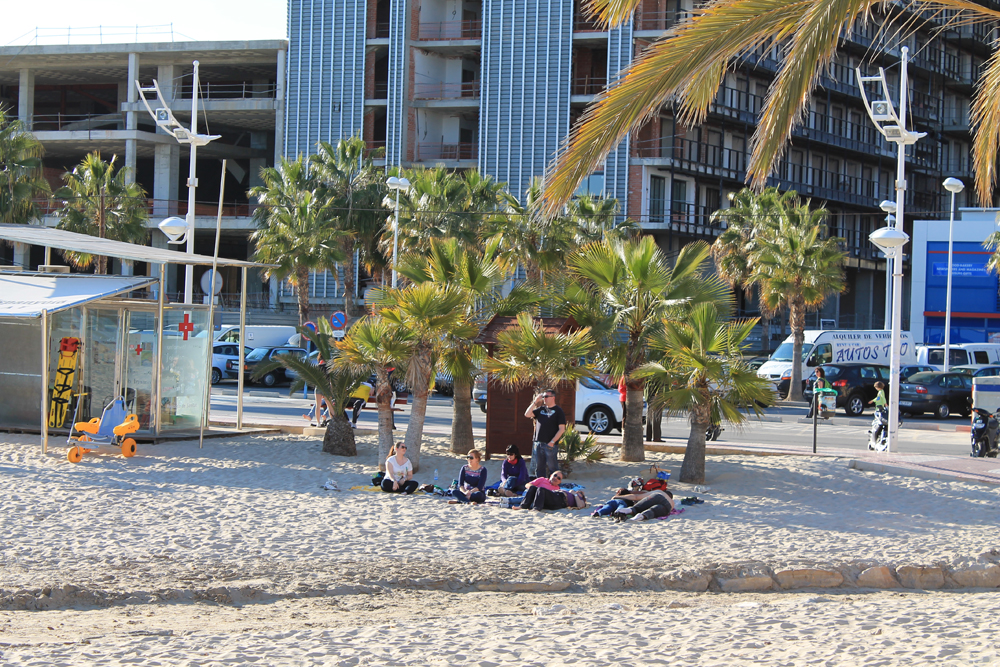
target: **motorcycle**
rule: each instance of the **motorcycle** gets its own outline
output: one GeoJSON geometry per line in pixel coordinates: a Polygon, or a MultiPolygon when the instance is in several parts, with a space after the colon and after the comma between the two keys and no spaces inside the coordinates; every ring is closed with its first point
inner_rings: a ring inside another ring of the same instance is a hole
{"type": "Polygon", "coordinates": [[[1000,423],[995,415],[985,410],[978,408],[973,408],[973,417],[971,429],[971,443],[972,451],[969,456],[976,457],[985,457],[996,458],[998,451],[998,440],[1000,440],[1000,423]]]}
{"type": "MultiPolygon", "coordinates": [[[[888,448],[888,410],[885,408],[877,408],[873,417],[871,427],[868,432],[869,437],[868,450],[886,452],[888,448]]],[[[903,419],[899,419],[899,426],[903,423],[903,419]]]]}
{"type": "Polygon", "coordinates": [[[710,425],[706,432],[706,441],[717,441],[722,431],[724,430],[721,424],[714,424],[710,425]]]}

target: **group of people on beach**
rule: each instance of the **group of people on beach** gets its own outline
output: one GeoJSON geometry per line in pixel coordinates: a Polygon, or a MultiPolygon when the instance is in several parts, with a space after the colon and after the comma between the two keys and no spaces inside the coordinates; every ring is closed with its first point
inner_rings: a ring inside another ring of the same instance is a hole
{"type": "MultiPolygon", "coordinates": [[[[555,391],[548,389],[539,393],[525,411],[525,417],[532,418],[535,424],[532,452],[533,474],[532,478],[517,446],[512,444],[507,446],[498,484],[487,487],[488,472],[477,449],[470,450],[457,478],[449,492],[451,504],[482,504],[491,496],[521,499],[519,504],[510,504],[516,509],[551,510],[586,507],[586,498],[583,489],[564,484],[563,474],[558,468],[558,443],[566,429],[566,416],[556,402],[555,391]]],[[[674,510],[673,495],[666,489],[621,488],[611,500],[595,509],[591,517],[610,516],[618,520],[642,520],[667,516],[674,510]]],[[[413,467],[406,455],[407,445],[398,442],[392,449],[385,463],[385,475],[381,482],[382,492],[412,494],[420,487],[413,477],[413,467]]]]}

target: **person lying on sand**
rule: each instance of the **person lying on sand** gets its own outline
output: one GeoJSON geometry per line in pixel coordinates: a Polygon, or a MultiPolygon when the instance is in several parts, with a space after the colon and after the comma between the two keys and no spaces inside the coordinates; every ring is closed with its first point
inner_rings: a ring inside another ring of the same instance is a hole
{"type": "Polygon", "coordinates": [[[412,464],[405,454],[407,448],[405,444],[401,442],[395,445],[385,463],[386,473],[381,483],[382,491],[391,493],[396,492],[411,495],[418,487],[417,481],[413,480],[413,468],[412,464]]]}
{"type": "Polygon", "coordinates": [[[484,466],[480,465],[481,455],[477,449],[471,449],[467,455],[468,463],[461,469],[458,488],[452,490],[453,499],[448,502],[452,504],[472,502],[478,504],[486,501],[485,489],[487,477],[487,470],[484,466]]]}
{"type": "Polygon", "coordinates": [[[639,521],[668,516],[674,509],[673,494],[667,490],[656,490],[654,491],[643,491],[624,494],[617,494],[614,499],[629,500],[635,503],[630,507],[621,507],[615,510],[610,516],[620,521],[630,518],[634,521],[639,521]]]}

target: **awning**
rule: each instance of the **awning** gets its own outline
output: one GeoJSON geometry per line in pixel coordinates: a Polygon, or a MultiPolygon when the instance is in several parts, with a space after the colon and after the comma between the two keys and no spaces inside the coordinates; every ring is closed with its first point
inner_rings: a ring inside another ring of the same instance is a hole
{"type": "Polygon", "coordinates": [[[156,278],[141,276],[101,276],[74,274],[57,275],[47,274],[0,274],[0,317],[35,318],[40,317],[43,310],[53,313],[103,298],[142,289],[158,282],[156,278]]]}
{"type": "MultiPolygon", "coordinates": [[[[158,264],[213,265],[213,257],[116,241],[52,228],[29,225],[0,225],[0,240],[79,252],[97,256],[112,257],[125,260],[158,264]]],[[[234,266],[255,268],[264,268],[272,265],[219,257],[217,266],[234,266]]]]}

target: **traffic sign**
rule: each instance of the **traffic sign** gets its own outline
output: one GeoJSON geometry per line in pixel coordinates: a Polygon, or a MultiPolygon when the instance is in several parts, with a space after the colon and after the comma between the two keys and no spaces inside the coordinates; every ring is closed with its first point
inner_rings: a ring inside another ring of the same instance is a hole
{"type": "Polygon", "coordinates": [[[337,311],[330,316],[330,320],[332,328],[336,330],[341,330],[345,328],[346,324],[346,317],[345,313],[341,311],[337,311]]]}
{"type": "Polygon", "coordinates": [[[345,330],[339,329],[341,330],[334,330],[332,335],[335,339],[340,340],[344,338],[346,334],[345,330]]]}
{"type": "Polygon", "coordinates": [[[313,332],[317,332],[317,327],[315,323],[311,321],[307,321],[303,326],[313,332]]]}

